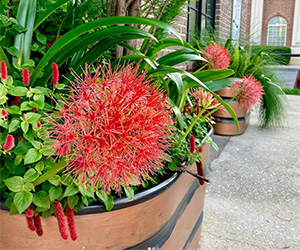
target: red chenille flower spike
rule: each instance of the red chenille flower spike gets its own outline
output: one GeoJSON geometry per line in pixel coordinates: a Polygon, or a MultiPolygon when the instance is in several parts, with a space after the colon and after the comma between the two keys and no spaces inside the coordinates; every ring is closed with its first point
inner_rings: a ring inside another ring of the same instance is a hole
{"type": "Polygon", "coordinates": [[[35,227],[33,218],[31,217],[26,216],[26,220],[28,229],[31,231],[36,231],[36,227],[35,227]]]}
{"type": "Polygon", "coordinates": [[[42,236],[43,235],[43,231],[41,222],[40,215],[35,216],[33,217],[34,225],[36,228],[36,232],[38,236],[42,236]]]}
{"type": "Polygon", "coordinates": [[[15,99],[11,104],[11,105],[15,105],[18,106],[20,102],[21,97],[17,96],[16,95],[15,99]]]}
{"type": "Polygon", "coordinates": [[[1,77],[3,80],[7,79],[7,67],[5,61],[2,60],[1,63],[1,77]]]}
{"type": "Polygon", "coordinates": [[[13,135],[9,135],[11,134],[7,135],[5,142],[2,146],[3,150],[7,151],[11,150],[14,146],[14,139],[13,135]]]}
{"type": "Polygon", "coordinates": [[[78,237],[75,225],[74,216],[74,210],[72,209],[67,205],[66,208],[66,212],[68,224],[69,229],[71,238],[74,241],[76,241],[78,237]]]}
{"type": "Polygon", "coordinates": [[[28,69],[26,68],[25,69],[24,68],[22,72],[22,76],[23,84],[26,86],[28,86],[30,82],[30,74],[28,69]]]}
{"type": "Polygon", "coordinates": [[[66,224],[64,212],[61,203],[59,201],[55,201],[53,205],[54,210],[58,223],[59,229],[61,236],[64,240],[67,240],[69,236],[68,235],[66,227],[66,224]]]}
{"type": "Polygon", "coordinates": [[[198,152],[201,153],[203,152],[203,147],[200,146],[198,149],[198,152]]]}
{"type": "Polygon", "coordinates": [[[196,148],[196,143],[195,138],[192,134],[189,139],[190,141],[190,152],[193,153],[195,152],[196,148]]]}
{"type": "MultiPolygon", "coordinates": [[[[197,167],[197,171],[198,175],[202,176],[203,178],[204,176],[203,163],[201,162],[196,162],[197,167]]],[[[199,180],[200,185],[204,185],[204,180],[200,179],[199,180]]]]}
{"type": "Polygon", "coordinates": [[[52,77],[52,83],[53,85],[57,85],[59,78],[59,72],[58,67],[56,63],[52,63],[53,76],[52,77]]]}
{"type": "Polygon", "coordinates": [[[34,212],[31,204],[27,209],[26,212],[26,216],[30,218],[32,218],[34,216],[34,212]]]}
{"type": "Polygon", "coordinates": [[[5,109],[1,109],[1,114],[4,118],[5,117],[9,114],[8,113],[5,109]]]}

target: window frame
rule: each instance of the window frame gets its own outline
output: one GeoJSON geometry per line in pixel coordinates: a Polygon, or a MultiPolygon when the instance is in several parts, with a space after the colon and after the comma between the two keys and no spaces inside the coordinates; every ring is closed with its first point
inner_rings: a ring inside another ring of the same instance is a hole
{"type": "Polygon", "coordinates": [[[280,16],[276,16],[272,17],[268,22],[267,29],[267,43],[265,43],[269,46],[286,46],[287,34],[287,21],[284,17],[280,16]],[[284,44],[282,45],[271,45],[269,44],[270,38],[269,31],[269,27],[283,27],[285,28],[284,37],[284,44]],[[275,18],[277,17],[281,18],[286,22],[283,24],[270,24],[271,21],[275,18]]]}

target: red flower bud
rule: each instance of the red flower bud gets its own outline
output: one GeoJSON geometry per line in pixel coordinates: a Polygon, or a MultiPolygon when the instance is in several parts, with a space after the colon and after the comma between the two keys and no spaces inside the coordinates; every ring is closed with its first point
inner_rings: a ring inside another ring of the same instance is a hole
{"type": "Polygon", "coordinates": [[[22,76],[23,84],[26,86],[28,86],[30,82],[30,74],[28,69],[26,68],[25,69],[24,68],[22,72],[22,76]]]}
{"type": "Polygon", "coordinates": [[[40,215],[35,216],[33,217],[34,225],[36,228],[36,232],[38,236],[42,236],[43,235],[43,231],[41,222],[40,215]]]}
{"type": "Polygon", "coordinates": [[[5,142],[2,146],[3,150],[7,151],[11,150],[14,146],[14,139],[13,135],[9,135],[11,134],[7,135],[5,142]]]}
{"type": "Polygon", "coordinates": [[[201,153],[203,152],[203,147],[200,146],[198,149],[198,152],[201,153]]]}
{"type": "Polygon", "coordinates": [[[9,114],[8,113],[5,109],[1,109],[1,114],[4,118],[5,117],[9,114]]]}
{"type": "Polygon", "coordinates": [[[66,212],[68,224],[69,229],[71,238],[74,241],[76,241],[78,237],[76,230],[74,219],[74,210],[72,209],[67,205],[66,208],[66,212]]]}
{"type": "Polygon", "coordinates": [[[26,218],[27,226],[30,231],[36,231],[36,227],[35,227],[33,218],[31,217],[25,216],[26,218]]]}
{"type": "Polygon", "coordinates": [[[26,216],[30,218],[32,218],[34,216],[34,212],[32,206],[33,205],[29,205],[29,206],[26,211],[26,216]]]}
{"type": "Polygon", "coordinates": [[[1,77],[3,80],[7,79],[7,68],[6,64],[4,60],[2,60],[1,63],[1,77]]]}
{"type": "Polygon", "coordinates": [[[66,227],[66,224],[64,212],[61,203],[59,201],[55,201],[53,205],[54,210],[58,223],[59,229],[61,236],[64,240],[67,240],[69,236],[68,235],[66,227]]]}
{"type": "Polygon", "coordinates": [[[15,105],[18,106],[20,102],[21,97],[17,96],[16,98],[15,96],[15,100],[11,103],[11,105],[15,105]]]}
{"type": "Polygon", "coordinates": [[[196,143],[195,138],[192,134],[189,139],[190,141],[190,152],[193,153],[195,152],[196,148],[196,143]]]}
{"type": "Polygon", "coordinates": [[[22,140],[24,138],[21,136],[18,137],[18,142],[22,140]]]}
{"type": "MultiPolygon", "coordinates": [[[[197,171],[198,175],[202,176],[203,178],[204,176],[203,163],[201,162],[196,162],[197,167],[197,171]]],[[[200,185],[204,185],[204,180],[200,179],[199,180],[200,185]]]]}
{"type": "Polygon", "coordinates": [[[41,124],[38,120],[37,123],[37,127],[40,128],[41,128],[42,125],[41,124]]]}
{"type": "Polygon", "coordinates": [[[58,67],[56,63],[52,63],[52,72],[53,70],[52,83],[53,85],[57,85],[59,78],[59,72],[58,67]]]}
{"type": "Polygon", "coordinates": [[[31,109],[31,112],[37,113],[37,107],[36,109],[35,107],[31,109]]]}

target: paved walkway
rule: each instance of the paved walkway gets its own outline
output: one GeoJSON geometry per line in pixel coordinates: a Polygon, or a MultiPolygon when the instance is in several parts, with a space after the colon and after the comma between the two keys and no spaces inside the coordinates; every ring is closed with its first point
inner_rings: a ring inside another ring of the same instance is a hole
{"type": "Polygon", "coordinates": [[[238,250],[275,249],[300,250],[300,96],[288,96],[288,114],[286,126],[282,129],[263,130],[258,127],[257,113],[252,112],[250,125],[244,134],[240,136],[227,137],[215,136],[222,150],[218,157],[211,162],[209,177],[211,181],[207,189],[204,211],[204,219],[200,250],[238,250]]]}

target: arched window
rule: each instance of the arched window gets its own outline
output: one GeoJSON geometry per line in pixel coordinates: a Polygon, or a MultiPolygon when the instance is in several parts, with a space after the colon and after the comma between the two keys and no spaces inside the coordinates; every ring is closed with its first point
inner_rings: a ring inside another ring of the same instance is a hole
{"type": "Polygon", "coordinates": [[[268,24],[267,44],[267,45],[278,46],[285,46],[286,44],[287,23],[286,19],[285,18],[277,16],[271,19],[268,24]]]}

